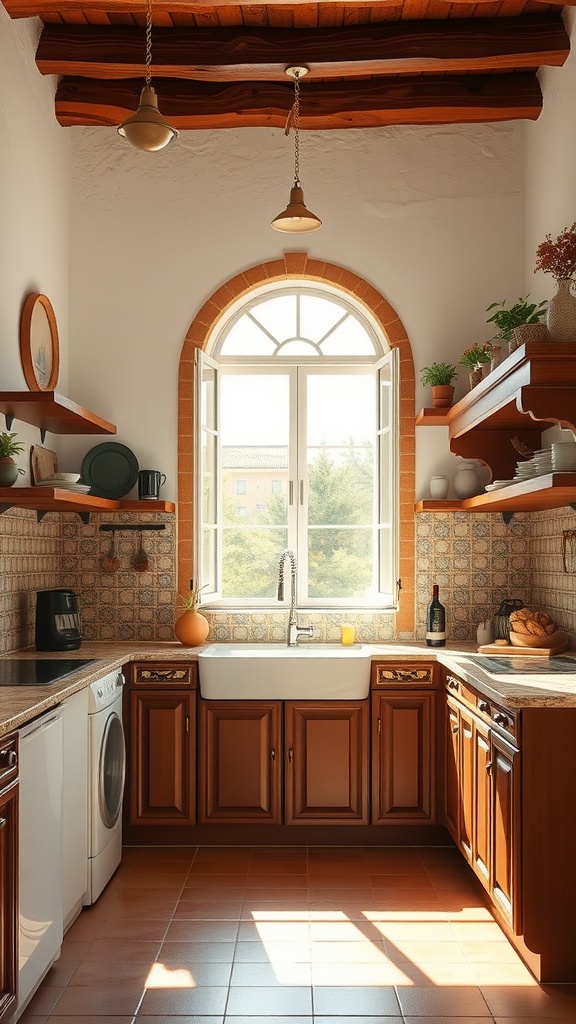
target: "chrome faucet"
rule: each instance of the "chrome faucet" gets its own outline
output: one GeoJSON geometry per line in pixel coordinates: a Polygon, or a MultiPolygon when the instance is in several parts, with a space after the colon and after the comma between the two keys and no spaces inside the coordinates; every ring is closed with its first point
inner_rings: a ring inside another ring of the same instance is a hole
{"type": "Polygon", "coordinates": [[[291,647],[297,645],[299,636],[313,636],[314,629],[313,625],[299,626],[296,619],[296,559],[294,553],[289,549],[285,549],[280,556],[278,574],[278,584],[277,597],[279,601],[284,601],[284,580],[285,562],[288,558],[290,565],[291,597],[287,636],[287,645],[291,647]]]}

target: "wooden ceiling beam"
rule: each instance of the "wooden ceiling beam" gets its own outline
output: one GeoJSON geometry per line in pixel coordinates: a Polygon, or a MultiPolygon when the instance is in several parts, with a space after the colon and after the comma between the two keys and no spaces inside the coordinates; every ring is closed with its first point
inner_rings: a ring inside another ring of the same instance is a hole
{"type": "MultiPolygon", "coordinates": [[[[312,76],[324,78],[379,75],[533,69],[543,65],[561,66],[569,55],[569,38],[559,12],[510,18],[407,22],[320,30],[276,30],[157,28],[153,36],[153,76],[216,81],[284,81],[287,63],[308,64],[312,76]]],[[[106,26],[44,25],[35,60],[42,74],[121,79],[144,75],[144,31],[141,27],[106,26]]]]}
{"type": "MultiPolygon", "coordinates": [[[[541,111],[542,97],[536,74],[524,73],[478,76],[453,76],[435,75],[319,83],[309,82],[302,91],[301,128],[311,130],[437,124],[488,122],[516,119],[536,119],[541,111]]],[[[251,127],[284,127],[293,97],[290,83],[212,83],[170,79],[154,79],[161,112],[179,130],[251,127]]],[[[119,124],[137,108],[142,80],[98,81],[82,78],[64,78],[57,89],[55,103],[56,117],[61,125],[112,126],[119,124]]]]}
{"type": "MultiPolygon", "coordinates": [[[[103,13],[113,16],[121,14],[142,15],[144,8],[142,0],[3,0],[3,5],[12,19],[22,17],[64,15],[87,11],[94,14],[103,13]]],[[[163,13],[189,15],[197,8],[201,11],[206,8],[206,0],[154,0],[154,13],[163,13]]],[[[239,3],[235,0],[211,0],[209,7],[215,9],[236,8],[254,8],[254,3],[239,3]]],[[[265,5],[269,7],[287,7],[310,5],[310,0],[272,0],[265,5]]],[[[576,0],[540,0],[548,6],[576,6],[576,0]]],[[[361,0],[361,6],[366,11],[382,7],[382,0],[361,0]]],[[[460,5],[476,7],[486,4],[493,4],[493,0],[459,0],[460,5]]],[[[334,6],[334,0],[315,0],[318,8],[334,6]]],[[[438,0],[442,4],[451,5],[454,0],[438,0]]]]}

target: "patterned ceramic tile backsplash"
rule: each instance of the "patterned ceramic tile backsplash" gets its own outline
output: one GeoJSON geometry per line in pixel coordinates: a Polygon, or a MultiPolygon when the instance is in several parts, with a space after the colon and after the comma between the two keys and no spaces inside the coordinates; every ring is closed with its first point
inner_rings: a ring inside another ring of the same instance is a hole
{"type": "MultiPolygon", "coordinates": [[[[72,515],[49,515],[39,524],[34,513],[14,510],[0,516],[0,651],[5,653],[34,643],[34,602],[36,590],[66,585],[78,592],[85,638],[99,640],[172,640],[175,611],[176,527],[173,515],[93,515],[88,526],[72,515]],[[111,533],[98,530],[101,524],[164,524],[165,530],[141,534],[151,565],[146,572],[136,572],[131,564],[140,536],[139,532],[115,532],[115,546],[122,565],[115,574],[103,572],[101,559],[110,549],[111,533]]],[[[301,613],[301,620],[314,623],[317,641],[339,641],[342,619],[355,626],[358,639],[365,642],[422,637],[432,582],[439,583],[441,600],[446,605],[449,639],[475,640],[477,623],[491,616],[504,596],[519,597],[526,603],[547,609],[570,634],[576,647],[576,535],[568,551],[568,574],[563,571],[562,534],[576,527],[574,514],[570,509],[555,512],[517,515],[507,527],[499,515],[445,514],[421,514],[416,519],[416,623],[415,635],[394,633],[394,616],[383,614],[301,613]]],[[[242,613],[208,612],[211,625],[210,639],[245,641],[284,641],[287,613],[242,613]]]]}

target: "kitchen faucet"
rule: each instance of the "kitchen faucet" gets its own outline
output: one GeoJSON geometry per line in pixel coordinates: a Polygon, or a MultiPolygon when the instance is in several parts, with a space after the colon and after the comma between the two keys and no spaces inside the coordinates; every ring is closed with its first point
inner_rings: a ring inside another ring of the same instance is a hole
{"type": "Polygon", "coordinates": [[[289,549],[285,549],[280,556],[278,574],[278,584],[277,597],[279,601],[283,601],[284,597],[284,580],[285,562],[287,558],[290,563],[291,595],[291,599],[287,635],[287,645],[291,647],[296,646],[298,641],[299,636],[312,636],[314,629],[313,625],[299,626],[296,620],[296,559],[294,553],[289,549]]]}

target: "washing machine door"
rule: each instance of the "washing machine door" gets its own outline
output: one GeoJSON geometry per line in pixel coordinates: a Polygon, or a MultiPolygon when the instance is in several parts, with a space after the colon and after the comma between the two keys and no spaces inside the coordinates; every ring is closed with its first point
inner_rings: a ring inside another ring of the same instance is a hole
{"type": "Polygon", "coordinates": [[[121,720],[116,712],[112,712],[107,720],[102,739],[99,762],[98,777],[98,797],[101,820],[107,828],[112,828],[115,824],[121,811],[125,774],[125,748],[123,728],[121,720]]]}

